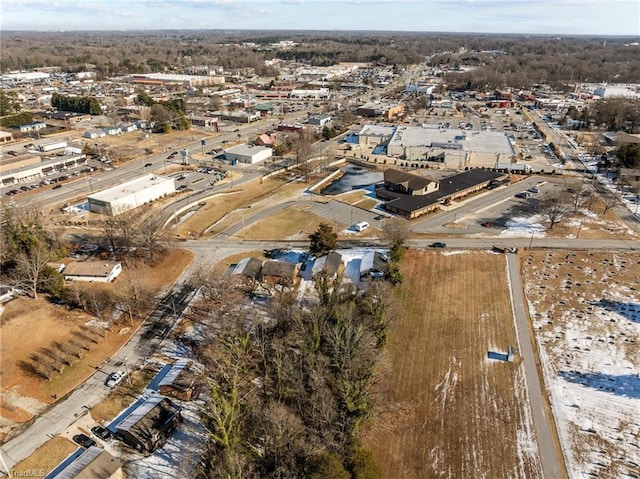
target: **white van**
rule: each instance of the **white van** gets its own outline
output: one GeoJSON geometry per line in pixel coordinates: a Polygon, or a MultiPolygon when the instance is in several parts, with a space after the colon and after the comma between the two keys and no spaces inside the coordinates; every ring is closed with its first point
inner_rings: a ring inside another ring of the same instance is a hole
{"type": "Polygon", "coordinates": [[[359,222],[361,223],[357,223],[354,227],[356,231],[360,232],[365,230],[370,226],[368,222],[359,222]]]}

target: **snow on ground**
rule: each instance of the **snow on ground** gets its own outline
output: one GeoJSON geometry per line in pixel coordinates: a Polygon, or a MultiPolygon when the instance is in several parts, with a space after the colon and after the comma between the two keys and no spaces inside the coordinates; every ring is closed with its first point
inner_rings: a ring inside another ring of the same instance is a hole
{"type": "Polygon", "coordinates": [[[589,254],[580,258],[574,254],[564,255],[548,253],[540,265],[527,259],[534,281],[527,281],[526,291],[538,343],[541,361],[570,478],[596,477],[605,478],[640,477],[640,294],[637,290],[640,256],[610,254],[599,257],[589,254]]]}
{"type": "Polygon", "coordinates": [[[166,444],[152,454],[146,457],[128,448],[121,458],[124,464],[124,470],[127,477],[133,477],[139,479],[172,479],[178,477],[194,477],[193,468],[199,461],[202,449],[206,442],[206,431],[200,422],[199,413],[203,406],[203,400],[180,403],[183,407],[182,411],[183,421],[173,433],[166,444]]]}
{"type": "Polygon", "coordinates": [[[534,215],[529,217],[516,217],[509,219],[506,223],[506,229],[500,233],[499,237],[515,237],[532,236],[538,238],[546,237],[546,229],[542,223],[543,217],[539,215],[534,215]]]}

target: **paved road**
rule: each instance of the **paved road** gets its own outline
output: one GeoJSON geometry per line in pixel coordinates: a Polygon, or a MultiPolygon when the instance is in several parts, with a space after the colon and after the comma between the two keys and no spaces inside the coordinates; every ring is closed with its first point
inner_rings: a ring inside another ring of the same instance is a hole
{"type": "Polygon", "coordinates": [[[520,278],[520,270],[517,255],[507,254],[507,260],[512,299],[512,304],[518,338],[520,355],[522,359],[525,373],[525,378],[529,395],[529,401],[538,444],[538,449],[544,477],[548,479],[559,479],[567,476],[562,460],[562,452],[555,447],[558,442],[554,426],[554,418],[547,415],[550,408],[547,395],[542,388],[543,383],[540,376],[534,351],[536,341],[529,326],[528,309],[525,305],[523,290],[520,278]]]}

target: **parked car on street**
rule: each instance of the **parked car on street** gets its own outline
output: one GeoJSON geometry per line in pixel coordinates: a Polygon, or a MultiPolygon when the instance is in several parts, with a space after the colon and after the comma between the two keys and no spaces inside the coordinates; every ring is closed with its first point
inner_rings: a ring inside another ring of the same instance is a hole
{"type": "Polygon", "coordinates": [[[125,376],[125,372],[123,371],[119,371],[112,373],[109,375],[105,384],[107,386],[112,388],[116,386],[123,380],[125,376]]]}

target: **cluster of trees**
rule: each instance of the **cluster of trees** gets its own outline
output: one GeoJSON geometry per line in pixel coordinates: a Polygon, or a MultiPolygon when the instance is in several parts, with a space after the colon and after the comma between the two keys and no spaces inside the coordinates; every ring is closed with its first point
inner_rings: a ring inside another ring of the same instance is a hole
{"type": "Polygon", "coordinates": [[[22,360],[18,362],[18,366],[22,369],[25,374],[46,380],[50,380],[57,374],[61,373],[65,367],[69,367],[76,361],[80,359],[96,345],[104,337],[106,333],[104,329],[97,327],[86,325],[73,331],[71,340],[63,342],[54,341],[46,347],[42,347],[30,354],[27,360],[22,360]]]}
{"type": "Polygon", "coordinates": [[[616,152],[617,159],[620,166],[626,168],[640,168],[640,144],[627,144],[620,146],[616,152]]]}
{"type": "Polygon", "coordinates": [[[51,103],[52,107],[65,111],[81,113],[86,113],[92,115],[100,115],[103,113],[100,105],[97,99],[93,97],[77,96],[69,96],[56,93],[52,93],[51,103]]]}
{"type": "MultiPolygon", "coordinates": [[[[140,278],[131,273],[116,294],[107,288],[94,287],[86,288],[79,284],[65,285],[63,277],[58,271],[51,267],[50,263],[59,261],[67,255],[67,248],[61,239],[49,233],[42,224],[40,211],[32,209],[17,209],[5,207],[3,213],[3,225],[1,239],[1,264],[4,280],[21,288],[32,297],[36,299],[42,294],[47,294],[71,307],[79,308],[95,316],[105,319],[112,318],[115,310],[131,319],[142,314],[151,304],[151,292],[142,285],[140,278]]],[[[131,258],[153,264],[162,250],[162,218],[153,216],[143,219],[137,214],[125,214],[118,217],[104,221],[102,225],[103,237],[112,251],[131,258]]],[[[132,268],[135,261],[128,265],[132,268]]]]}
{"type": "Polygon", "coordinates": [[[603,127],[610,131],[625,131],[632,134],[640,132],[640,100],[617,97],[613,97],[600,100],[579,111],[573,106],[569,107],[565,118],[570,118],[581,122],[575,129],[588,129],[593,126],[598,127],[603,127]]]}
{"type": "Polygon", "coordinates": [[[23,125],[29,124],[33,122],[33,113],[25,111],[18,113],[14,114],[0,118],[0,126],[7,128],[23,125]]]}
{"type": "Polygon", "coordinates": [[[186,117],[186,102],[182,99],[174,99],[158,102],[153,99],[145,90],[139,90],[137,98],[137,104],[150,107],[150,119],[155,125],[156,131],[161,131],[168,134],[174,127],[179,130],[190,130],[191,124],[186,117]]]}
{"type": "Polygon", "coordinates": [[[275,35],[271,32],[160,32],[156,34],[129,32],[56,33],[34,32],[11,32],[3,35],[3,54],[0,60],[0,71],[21,70],[56,64],[66,71],[96,71],[101,79],[114,75],[161,71],[180,71],[192,65],[222,66],[227,71],[249,69],[261,76],[278,76],[278,70],[265,64],[265,60],[275,57],[321,65],[331,65],[341,62],[373,62],[385,65],[406,65],[427,62],[435,67],[442,65],[454,66],[462,64],[478,66],[474,72],[447,74],[446,82],[455,87],[470,89],[499,88],[506,85],[528,89],[536,83],[547,83],[561,88],[572,82],[604,82],[614,78],[619,82],[634,82],[640,63],[635,49],[626,45],[636,40],[631,38],[609,38],[605,44],[598,38],[573,37],[560,39],[542,36],[451,34],[433,33],[339,32],[288,32],[275,35]],[[286,50],[273,50],[268,44],[281,40],[294,40],[296,47],[286,50]]]}
{"type": "Polygon", "coordinates": [[[260,315],[248,315],[236,289],[220,280],[198,278],[205,307],[197,308],[206,324],[216,319],[207,340],[195,345],[198,357],[207,367],[210,395],[203,420],[210,439],[200,472],[201,477],[283,478],[287,477],[376,479],[381,474],[372,455],[359,444],[357,434],[361,425],[373,412],[374,369],[393,316],[393,295],[388,283],[379,282],[362,291],[333,282],[323,273],[314,278],[318,299],[300,305],[293,290],[283,289],[272,298],[268,310],[270,320],[266,322],[260,315]]]}
{"type": "Polygon", "coordinates": [[[10,91],[0,90],[0,117],[11,115],[21,112],[21,105],[16,92],[14,91],[10,91]]]}
{"type": "MultiPolygon", "coordinates": [[[[362,424],[374,414],[376,365],[386,341],[389,328],[397,314],[397,304],[391,281],[373,281],[363,291],[330,278],[323,270],[313,278],[317,296],[299,301],[295,290],[285,286],[275,290],[264,310],[247,305],[249,290],[245,291],[214,273],[202,271],[194,276],[193,282],[199,289],[199,302],[190,308],[191,320],[201,324],[207,332],[192,344],[197,357],[205,365],[210,394],[203,418],[210,439],[203,460],[198,462],[199,477],[285,478],[292,477],[355,479],[377,479],[382,475],[372,454],[363,448],[358,439],[358,432],[362,424]]],[[[310,237],[310,253],[316,257],[337,249],[337,236],[331,227],[324,223],[310,237]]],[[[400,260],[408,230],[408,222],[398,219],[385,230],[395,262],[400,260]]]]}

